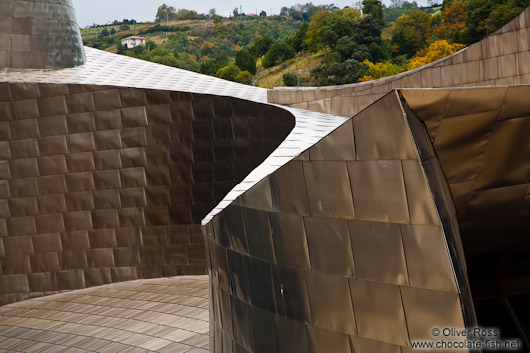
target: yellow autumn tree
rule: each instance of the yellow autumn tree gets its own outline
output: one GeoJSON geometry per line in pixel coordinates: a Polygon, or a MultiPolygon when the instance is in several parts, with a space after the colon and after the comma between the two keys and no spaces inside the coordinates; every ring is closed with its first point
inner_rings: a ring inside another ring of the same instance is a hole
{"type": "Polygon", "coordinates": [[[362,62],[365,75],[358,80],[360,82],[364,82],[385,77],[397,74],[398,72],[395,67],[391,62],[377,63],[373,63],[366,59],[362,62]]]}
{"type": "Polygon", "coordinates": [[[439,25],[435,26],[433,33],[433,38],[450,40],[455,41],[459,41],[462,36],[462,34],[465,30],[468,19],[466,8],[468,6],[467,2],[459,0],[460,1],[454,1],[448,6],[444,8],[441,14],[441,18],[442,20],[439,25]]]}
{"type": "Polygon", "coordinates": [[[459,50],[465,47],[465,45],[457,43],[450,44],[445,40],[439,40],[430,44],[428,48],[417,52],[415,56],[410,60],[409,65],[409,69],[414,69],[437,60],[454,53],[459,50]]]}
{"type": "Polygon", "coordinates": [[[306,40],[309,50],[313,52],[316,52],[325,46],[324,39],[323,28],[331,12],[322,10],[314,13],[309,23],[309,27],[306,33],[306,40]]]}

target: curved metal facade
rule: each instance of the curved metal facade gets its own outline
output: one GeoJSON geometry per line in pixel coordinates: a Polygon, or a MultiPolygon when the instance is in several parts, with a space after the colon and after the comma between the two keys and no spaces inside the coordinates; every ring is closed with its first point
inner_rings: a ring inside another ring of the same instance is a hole
{"type": "Polygon", "coordinates": [[[2,25],[0,29],[0,70],[5,69],[55,69],[78,66],[84,64],[86,60],[82,39],[71,0],[2,0],[0,4],[0,21],[2,25]]]}
{"type": "MultiPolygon", "coordinates": [[[[217,353],[291,353],[412,352],[411,341],[436,339],[430,334],[433,327],[466,328],[497,318],[491,298],[501,298],[522,338],[528,335],[521,323],[528,319],[510,306],[516,293],[528,295],[529,164],[527,130],[530,115],[529,86],[431,90],[378,90],[378,100],[350,119],[266,104],[268,91],[87,48],[88,64],[54,71],[10,71],[0,75],[0,300],[2,304],[63,291],[133,279],[210,272],[210,350],[217,353]]],[[[68,1],[6,1],[1,4],[16,16],[19,8],[35,15],[37,10],[45,7],[52,16],[72,19],[68,1]]],[[[518,34],[526,33],[528,9],[519,18],[518,34]]],[[[513,58],[525,58],[530,49],[519,44],[513,58]]],[[[72,66],[71,57],[66,55],[61,65],[72,66]]],[[[496,36],[514,32],[502,29],[496,36]]],[[[10,57],[18,51],[8,47],[10,57]]]]}
{"type": "Polygon", "coordinates": [[[454,209],[437,160],[418,119],[412,127],[409,120],[417,118],[406,115],[398,92],[393,91],[328,135],[297,158],[287,163],[250,190],[252,200],[244,194],[218,214],[205,227],[212,285],[211,320],[214,326],[211,344],[214,352],[408,352],[411,340],[432,339],[432,327],[472,327],[475,321],[454,209]]]}
{"type": "Polygon", "coordinates": [[[3,245],[0,252],[0,303],[5,303],[45,294],[132,279],[206,272],[203,239],[199,226],[200,220],[238,183],[270,154],[286,137],[294,125],[294,118],[284,110],[267,105],[231,98],[178,92],[88,85],[6,83],[0,86],[3,94],[0,104],[3,108],[0,126],[0,188],[0,232],[3,245]]]}

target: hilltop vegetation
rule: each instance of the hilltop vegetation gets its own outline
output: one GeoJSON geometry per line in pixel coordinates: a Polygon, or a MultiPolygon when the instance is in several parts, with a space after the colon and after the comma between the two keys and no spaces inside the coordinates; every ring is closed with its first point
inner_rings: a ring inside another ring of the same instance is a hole
{"type": "Polygon", "coordinates": [[[87,45],[162,64],[177,67],[247,84],[269,87],[280,85],[322,86],[352,83],[376,79],[418,67],[443,57],[479,40],[511,20],[530,4],[530,0],[444,0],[442,4],[422,8],[414,1],[392,0],[390,6],[385,6],[378,0],[363,0],[358,8],[338,8],[332,5],[314,5],[310,3],[282,8],[280,15],[270,16],[264,11],[258,14],[244,14],[235,9],[229,18],[218,16],[214,8],[206,14],[197,14],[194,10],[176,9],[164,4],[159,7],[153,23],[138,24],[133,20],[116,21],[108,26],[94,26],[81,32],[87,45]],[[134,34],[145,37],[146,45],[129,49],[121,46],[121,39],[134,34]]]}

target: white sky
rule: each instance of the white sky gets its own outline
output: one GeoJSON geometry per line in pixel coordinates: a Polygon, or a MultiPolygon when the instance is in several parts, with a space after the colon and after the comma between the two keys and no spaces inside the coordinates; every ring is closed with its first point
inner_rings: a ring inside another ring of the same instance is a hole
{"type": "MultiPolygon", "coordinates": [[[[94,24],[104,24],[113,20],[134,19],[141,22],[154,20],[158,7],[165,3],[178,9],[183,8],[197,11],[199,13],[207,13],[209,9],[215,8],[218,14],[226,17],[232,12],[235,7],[242,5],[243,12],[248,13],[258,13],[264,10],[270,15],[271,9],[273,14],[278,14],[283,6],[289,7],[295,4],[310,2],[306,0],[271,0],[267,1],[259,0],[224,0],[221,2],[213,0],[197,0],[191,3],[182,1],[168,0],[73,0],[78,22],[81,28],[94,24]]],[[[321,0],[323,1],[313,0],[314,5],[334,3],[337,7],[351,6],[360,0],[321,0]]],[[[425,5],[428,0],[416,0],[420,6],[425,5]]],[[[386,5],[390,4],[390,0],[383,0],[386,5]]]]}

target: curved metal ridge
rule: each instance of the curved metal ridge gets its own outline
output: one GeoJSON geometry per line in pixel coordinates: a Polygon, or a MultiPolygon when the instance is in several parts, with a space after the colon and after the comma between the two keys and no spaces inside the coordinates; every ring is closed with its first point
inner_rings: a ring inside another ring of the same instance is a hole
{"type": "Polygon", "coordinates": [[[267,103],[266,94],[267,90],[262,88],[244,85],[197,73],[107,52],[85,46],[87,58],[86,64],[78,67],[52,71],[40,70],[34,70],[23,72],[9,72],[0,76],[0,82],[33,82],[108,85],[149,89],[171,90],[195,93],[229,96],[262,103],[267,103]]]}
{"type": "Polygon", "coordinates": [[[52,71],[40,70],[6,73],[0,76],[0,105],[2,109],[0,139],[2,145],[0,185],[0,233],[4,238],[0,254],[2,264],[0,302],[6,303],[68,289],[76,289],[130,279],[205,272],[205,256],[199,222],[208,213],[212,216],[233,199],[283,164],[296,156],[341,124],[346,119],[265,103],[266,90],[123,56],[87,48],[88,62],[83,66],[52,71]]]}

